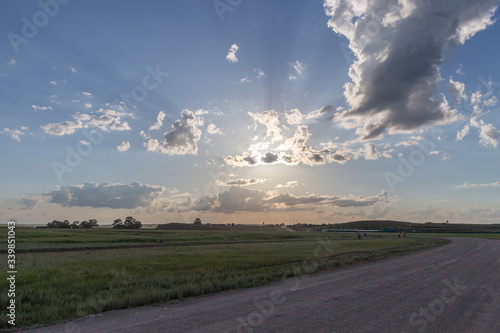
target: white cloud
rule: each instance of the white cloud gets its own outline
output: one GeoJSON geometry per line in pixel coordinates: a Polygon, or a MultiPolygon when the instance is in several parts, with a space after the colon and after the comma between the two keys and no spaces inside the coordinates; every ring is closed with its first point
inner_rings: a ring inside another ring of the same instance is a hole
{"type": "Polygon", "coordinates": [[[500,132],[491,124],[485,124],[481,120],[480,135],[480,142],[482,145],[486,147],[491,146],[496,149],[498,142],[499,134],[500,132]]]}
{"type": "Polygon", "coordinates": [[[128,141],[124,141],[119,145],[118,144],[117,149],[119,152],[123,152],[127,151],[130,147],[130,142],[128,141]]]}
{"type": "Polygon", "coordinates": [[[147,151],[154,152],[160,149],[161,147],[159,141],[156,139],[147,139],[149,140],[143,143],[145,144],[143,144],[147,151]]]}
{"type": "Polygon", "coordinates": [[[297,109],[294,109],[287,111],[286,114],[285,114],[287,122],[291,125],[300,125],[304,117],[301,112],[297,109]]]}
{"type": "Polygon", "coordinates": [[[468,123],[467,126],[466,124],[462,130],[457,132],[457,134],[456,141],[460,141],[462,140],[468,135],[470,127],[468,123]]]}
{"type": "Polygon", "coordinates": [[[147,135],[143,130],[139,133],[141,137],[145,140],[151,139],[151,137],[148,133],[147,135]]]}
{"type": "Polygon", "coordinates": [[[295,62],[290,64],[293,67],[294,71],[293,73],[289,75],[289,80],[295,80],[303,77],[304,67],[302,63],[300,61],[296,60],[295,62]]]}
{"type": "Polygon", "coordinates": [[[50,81],[49,83],[52,85],[57,85],[57,82],[55,81],[50,81]]]}
{"type": "Polygon", "coordinates": [[[482,184],[473,184],[465,183],[462,185],[457,186],[457,188],[461,188],[478,187],[495,187],[500,186],[500,181],[495,181],[497,182],[482,184]]]}
{"type": "Polygon", "coordinates": [[[278,188],[293,188],[299,185],[299,182],[297,181],[289,181],[285,184],[279,184],[275,187],[278,188]]]}
{"type": "Polygon", "coordinates": [[[102,208],[104,207],[116,209],[133,209],[153,206],[159,199],[164,190],[162,186],[149,185],[136,182],[134,182],[129,185],[104,183],[100,184],[92,183],[85,183],[80,185],[68,186],[59,186],[54,190],[43,195],[50,198],[50,203],[58,204],[64,207],[85,207],[102,208]]]}
{"type": "Polygon", "coordinates": [[[43,106],[35,105],[31,105],[31,108],[35,110],[45,111],[48,110],[52,110],[54,109],[50,106],[43,106]]]}
{"type": "Polygon", "coordinates": [[[11,59],[7,64],[7,65],[11,66],[16,64],[16,60],[15,59],[11,59]]]}
{"type": "Polygon", "coordinates": [[[458,103],[462,100],[466,99],[467,97],[465,93],[465,84],[457,81],[453,81],[451,77],[449,81],[447,84],[447,89],[452,99],[452,104],[458,103]]]}
{"type": "Polygon", "coordinates": [[[20,136],[25,134],[25,133],[19,130],[13,130],[8,128],[4,128],[2,132],[0,133],[7,136],[14,140],[19,141],[20,141],[20,136]]]}
{"type": "Polygon", "coordinates": [[[120,105],[110,106],[112,105],[106,105],[113,109],[105,109],[101,108],[96,112],[102,115],[92,114],[85,114],[77,113],[73,115],[74,121],[65,121],[58,123],[52,123],[41,127],[45,133],[59,136],[73,134],[77,129],[86,128],[98,128],[104,131],[125,131],[131,129],[127,122],[122,120],[121,117],[133,117],[132,114],[125,113],[120,105]]]}
{"type": "Polygon", "coordinates": [[[207,131],[208,133],[213,135],[216,134],[224,135],[224,133],[218,128],[213,124],[209,124],[207,127],[207,131]]]}
{"type": "Polygon", "coordinates": [[[271,139],[271,142],[275,142],[280,141],[283,139],[282,133],[282,129],[279,127],[280,123],[279,116],[274,110],[267,110],[261,113],[256,113],[248,112],[254,121],[254,130],[258,129],[257,128],[258,124],[263,124],[266,128],[266,135],[263,140],[271,139]]]}
{"type": "Polygon", "coordinates": [[[162,111],[160,111],[157,116],[157,120],[156,123],[149,128],[150,132],[152,130],[160,130],[163,124],[163,120],[165,119],[166,115],[166,113],[162,111]]]}
{"type": "Polygon", "coordinates": [[[242,178],[238,179],[235,179],[224,182],[219,181],[215,181],[218,186],[248,186],[263,183],[268,180],[267,179],[259,178],[242,178]]]}
{"type": "Polygon", "coordinates": [[[90,145],[90,142],[83,140],[79,140],[80,143],[84,145],[90,145]]]}
{"type": "MultiPolygon", "coordinates": [[[[235,167],[250,166],[262,164],[274,164],[297,165],[302,164],[312,166],[335,162],[343,164],[351,159],[352,152],[345,148],[334,150],[327,149],[317,150],[313,149],[307,142],[310,138],[310,134],[307,126],[300,126],[296,131],[293,136],[287,139],[278,147],[272,151],[268,150],[270,144],[261,142],[249,146],[249,151],[237,156],[226,156],[224,159],[227,164],[235,167]]],[[[266,138],[270,136],[274,138],[275,136],[270,135],[269,130],[266,138]]],[[[282,136],[279,140],[282,141],[282,136]]]]}
{"type": "Polygon", "coordinates": [[[92,108],[92,104],[90,103],[86,103],[84,104],[85,108],[90,108],[88,109],[92,108]]]}
{"type": "Polygon", "coordinates": [[[84,92],[86,91],[82,92],[83,95],[87,97],[92,97],[92,94],[89,92],[84,92]]]}
{"type": "Polygon", "coordinates": [[[335,32],[346,37],[355,58],[349,70],[351,81],[344,85],[344,95],[351,109],[336,115],[335,121],[354,119],[358,128],[356,132],[364,140],[380,138],[386,133],[407,133],[415,131],[426,125],[436,125],[449,123],[459,119],[457,111],[450,108],[444,96],[436,96],[437,85],[441,79],[439,68],[444,61],[443,54],[454,45],[460,44],[493,22],[493,14],[499,4],[489,0],[465,1],[448,0],[439,2],[427,1],[418,6],[408,1],[383,0],[361,3],[356,0],[325,0],[326,13],[331,17],[328,24],[335,32]]]}
{"type": "Polygon", "coordinates": [[[479,129],[480,131],[479,135],[480,139],[479,143],[486,147],[491,146],[496,149],[498,143],[498,139],[500,135],[500,132],[491,124],[486,124],[482,119],[478,121],[474,116],[470,121],[470,125],[474,127],[479,129]]]}
{"type": "Polygon", "coordinates": [[[244,76],[244,77],[240,79],[240,83],[249,83],[253,81],[250,79],[249,80],[247,76],[244,76]]]}
{"type": "Polygon", "coordinates": [[[73,67],[70,68],[71,72],[76,73],[77,72],[75,68],[73,67]]]}
{"type": "Polygon", "coordinates": [[[41,127],[44,131],[45,133],[58,136],[73,134],[77,129],[79,129],[83,128],[83,125],[81,121],[77,120],[73,122],[71,121],[65,121],[58,123],[51,123],[41,127]]]}
{"type": "Polygon", "coordinates": [[[266,77],[266,75],[262,69],[255,68],[254,71],[257,75],[256,78],[262,78],[266,77]]]}
{"type": "Polygon", "coordinates": [[[237,59],[236,52],[237,52],[239,48],[237,44],[233,44],[230,48],[227,55],[226,56],[226,60],[232,63],[234,63],[238,62],[238,57],[237,59]]]}

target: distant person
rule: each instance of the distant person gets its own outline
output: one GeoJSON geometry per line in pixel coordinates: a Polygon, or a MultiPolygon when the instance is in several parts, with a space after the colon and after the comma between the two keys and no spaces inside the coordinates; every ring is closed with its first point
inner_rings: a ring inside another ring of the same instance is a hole
{"type": "Polygon", "coordinates": [[[363,238],[365,241],[367,237],[367,233],[364,233],[363,238]]]}
{"type": "Polygon", "coordinates": [[[346,235],[342,234],[342,239],[345,240],[345,236],[346,235]]]}
{"type": "Polygon", "coordinates": [[[159,243],[163,243],[164,241],[162,237],[160,237],[158,241],[159,243]]]}
{"type": "Polygon", "coordinates": [[[358,239],[359,241],[361,238],[361,234],[359,232],[357,233],[358,239]]]}
{"type": "Polygon", "coordinates": [[[328,235],[328,240],[332,239],[331,238],[330,232],[328,235]]]}

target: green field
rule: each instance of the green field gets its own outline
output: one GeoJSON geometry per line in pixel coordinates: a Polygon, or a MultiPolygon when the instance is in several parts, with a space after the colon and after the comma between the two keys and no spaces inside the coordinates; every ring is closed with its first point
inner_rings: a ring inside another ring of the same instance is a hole
{"type": "Polygon", "coordinates": [[[500,233],[424,233],[420,234],[417,234],[417,236],[440,237],[458,237],[479,238],[499,240],[500,240],[500,233]]]}
{"type": "MultiPolygon", "coordinates": [[[[365,261],[371,261],[443,244],[448,241],[434,238],[406,238],[369,236],[367,240],[359,240],[352,235],[343,240],[341,235],[332,234],[332,240],[327,241],[325,232],[296,232],[284,231],[277,228],[256,228],[244,230],[193,231],[119,230],[101,228],[90,230],[16,228],[16,263],[18,272],[16,281],[17,327],[68,319],[110,310],[132,307],[218,292],[231,289],[258,286],[292,276],[332,269],[365,261]],[[161,237],[165,242],[161,244],[156,241],[161,237]]],[[[1,317],[0,328],[7,328],[6,309],[9,300],[5,291],[1,293],[1,317]]],[[[0,261],[6,263],[5,245],[1,247],[0,261]]],[[[0,228],[2,239],[6,239],[6,228],[0,228]]],[[[6,290],[6,279],[2,278],[1,289],[6,290]]],[[[7,271],[5,263],[3,271],[7,271]]]]}

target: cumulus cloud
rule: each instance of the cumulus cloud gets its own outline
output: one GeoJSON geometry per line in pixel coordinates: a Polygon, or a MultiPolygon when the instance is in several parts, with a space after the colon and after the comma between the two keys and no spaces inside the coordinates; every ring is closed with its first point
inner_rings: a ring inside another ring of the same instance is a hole
{"type": "Polygon", "coordinates": [[[213,124],[209,124],[207,127],[207,131],[208,133],[213,135],[217,134],[224,135],[224,133],[218,128],[213,124]]]}
{"type": "Polygon", "coordinates": [[[68,186],[59,186],[54,190],[43,195],[49,198],[50,203],[58,204],[63,207],[88,207],[97,208],[132,209],[150,207],[154,205],[165,189],[161,186],[150,185],[134,182],[129,185],[104,183],[100,184],[92,183],[84,183],[80,185],[68,186]]]}
{"type": "Polygon", "coordinates": [[[149,130],[158,130],[162,127],[163,123],[164,118],[165,120],[166,114],[166,113],[162,111],[160,111],[157,116],[157,120],[155,124],[151,126],[150,126],[149,130]]]}
{"type": "Polygon", "coordinates": [[[124,141],[119,145],[117,146],[117,150],[121,152],[123,152],[127,151],[130,147],[130,142],[128,141],[124,141]]]}
{"type": "Polygon", "coordinates": [[[31,108],[35,110],[40,111],[52,110],[54,109],[50,106],[43,106],[35,105],[31,105],[31,108]]]}
{"type": "MultiPolygon", "coordinates": [[[[303,164],[312,166],[335,162],[340,163],[344,163],[351,159],[352,152],[345,148],[335,150],[327,149],[317,150],[307,143],[311,135],[310,134],[307,126],[299,126],[291,137],[285,139],[282,133],[283,129],[281,126],[278,114],[274,110],[270,110],[257,114],[249,113],[253,118],[255,122],[254,130],[257,129],[257,124],[263,124],[266,128],[266,135],[261,142],[250,145],[249,151],[237,156],[226,156],[224,159],[227,164],[233,166],[249,166],[263,164],[275,164],[296,165],[303,164]],[[275,149],[270,149],[270,145],[274,143],[279,144],[275,149]],[[270,142],[265,142],[265,140],[270,140],[270,142]]],[[[296,114],[293,119],[292,122],[297,119],[296,114]]]]}
{"type": "Polygon", "coordinates": [[[454,80],[450,78],[449,82],[447,84],[447,89],[452,99],[452,103],[458,103],[462,100],[467,98],[466,94],[465,93],[465,84],[457,81],[452,81],[454,80]]]}
{"type": "Polygon", "coordinates": [[[202,131],[198,127],[203,126],[203,119],[199,117],[192,111],[185,109],[180,113],[182,118],[175,121],[171,126],[171,131],[164,134],[164,140],[162,144],[156,139],[150,139],[146,142],[144,144],[148,151],[156,151],[164,154],[173,155],[197,154],[198,150],[197,142],[200,140],[202,131]]]}
{"type": "Polygon", "coordinates": [[[11,59],[7,64],[7,65],[11,66],[16,64],[16,60],[15,59],[11,59]]]}
{"type": "Polygon", "coordinates": [[[293,109],[288,111],[287,111],[285,115],[287,120],[288,124],[293,125],[300,125],[302,121],[304,116],[302,114],[298,109],[293,109]]]}
{"type": "Polygon", "coordinates": [[[267,110],[261,113],[256,113],[248,112],[254,121],[254,130],[258,129],[257,128],[258,124],[263,124],[266,128],[266,135],[263,140],[271,139],[272,144],[274,142],[281,141],[283,138],[282,134],[282,130],[280,126],[280,122],[278,113],[273,110],[267,110]]]}
{"type": "Polygon", "coordinates": [[[77,120],[73,122],[71,121],[65,121],[58,123],[51,123],[41,127],[44,131],[47,134],[59,136],[72,134],[78,129],[84,128],[83,127],[83,123],[79,120],[77,120]]]}
{"type": "Polygon", "coordinates": [[[474,116],[470,121],[470,125],[474,127],[479,129],[479,136],[480,140],[479,143],[486,147],[490,146],[496,148],[498,143],[498,139],[500,135],[500,132],[491,124],[486,124],[482,119],[478,121],[474,116]]]}
{"type": "Polygon", "coordinates": [[[88,128],[98,128],[104,131],[125,131],[131,129],[127,122],[122,120],[123,117],[134,117],[129,113],[125,113],[123,105],[107,105],[107,108],[101,108],[94,114],[77,113],[73,115],[74,121],[65,121],[57,123],[51,123],[40,127],[46,132],[44,133],[60,136],[73,134],[77,129],[88,128]]]}
{"type": "Polygon", "coordinates": [[[238,62],[238,57],[237,59],[236,52],[237,52],[239,48],[237,44],[232,44],[232,45],[229,50],[226,56],[226,60],[232,63],[234,63],[238,62]]]}
{"type": "Polygon", "coordinates": [[[418,6],[409,1],[381,0],[362,4],[356,0],[325,0],[326,13],[331,17],[328,24],[335,32],[344,36],[349,40],[349,47],[356,57],[348,72],[352,82],[346,83],[344,93],[350,109],[336,115],[335,121],[341,121],[348,119],[357,119],[358,133],[365,140],[380,138],[386,133],[411,132],[425,125],[449,123],[458,119],[457,111],[449,108],[444,96],[436,97],[436,86],[440,79],[439,69],[443,61],[443,52],[464,42],[493,23],[493,15],[498,6],[496,2],[489,0],[468,1],[464,0],[430,1],[420,2],[418,6]]]}
{"type": "Polygon", "coordinates": [[[84,92],[86,91],[82,92],[83,95],[87,97],[92,97],[92,94],[89,92],[84,92]]]}

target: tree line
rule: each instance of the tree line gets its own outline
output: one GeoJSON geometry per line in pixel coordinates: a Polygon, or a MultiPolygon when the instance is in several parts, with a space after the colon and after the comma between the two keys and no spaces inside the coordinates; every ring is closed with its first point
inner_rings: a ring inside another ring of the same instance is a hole
{"type": "Polygon", "coordinates": [[[47,225],[48,228],[71,228],[75,229],[77,228],[86,229],[90,229],[90,228],[99,226],[96,219],[88,219],[90,220],[79,221],[75,221],[71,223],[67,220],[62,221],[54,220],[52,222],[48,222],[47,225]]]}
{"type": "MultiPolygon", "coordinates": [[[[97,219],[88,219],[90,220],[79,221],[75,221],[71,223],[67,220],[61,221],[55,220],[47,223],[47,228],[59,228],[88,229],[99,226],[97,219]]],[[[136,219],[131,216],[127,216],[124,222],[120,219],[114,220],[112,225],[114,229],[140,229],[142,226],[142,222],[136,219]]]]}

